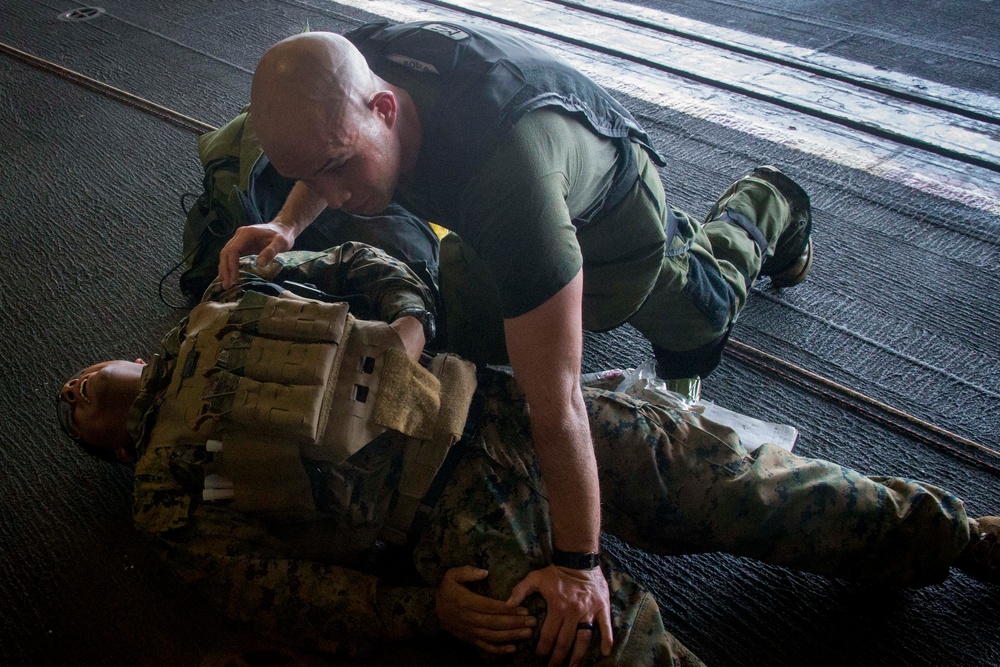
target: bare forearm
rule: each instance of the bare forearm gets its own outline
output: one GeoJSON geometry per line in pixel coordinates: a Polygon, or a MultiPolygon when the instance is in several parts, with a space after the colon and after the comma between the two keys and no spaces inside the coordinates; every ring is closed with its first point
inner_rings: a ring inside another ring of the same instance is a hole
{"type": "Polygon", "coordinates": [[[531,426],[539,464],[548,494],[554,537],[554,546],[564,551],[577,552],[597,552],[600,529],[600,492],[597,470],[586,412],[581,394],[578,389],[560,414],[547,415],[532,408],[531,426]]]}
{"type": "Polygon", "coordinates": [[[572,282],[538,308],[505,324],[509,353],[515,376],[525,393],[530,408],[532,433],[539,462],[548,493],[556,546],[562,550],[584,552],[597,550],[600,528],[600,492],[588,420],[579,383],[580,362],[582,354],[581,310],[582,274],[578,274],[572,282]]]}
{"type": "Polygon", "coordinates": [[[296,237],[304,229],[309,226],[326,207],[326,203],[324,199],[312,190],[305,183],[298,181],[293,187],[280,211],[275,216],[274,221],[289,227],[293,229],[296,237]]]}

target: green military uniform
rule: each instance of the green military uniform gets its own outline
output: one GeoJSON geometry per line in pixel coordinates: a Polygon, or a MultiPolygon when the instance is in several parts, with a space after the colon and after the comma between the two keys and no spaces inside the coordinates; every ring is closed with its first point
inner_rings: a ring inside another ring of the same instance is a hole
{"type": "MultiPolygon", "coordinates": [[[[135,477],[135,524],[159,535],[165,554],[186,580],[196,583],[221,610],[271,636],[330,651],[356,653],[379,643],[438,633],[433,593],[448,568],[470,564],[489,569],[490,577],[475,590],[502,600],[527,573],[550,563],[551,529],[545,492],[532,445],[526,404],[513,379],[498,372],[480,372],[478,406],[467,433],[439,475],[442,490],[404,552],[415,573],[411,579],[372,569],[370,554],[393,508],[409,439],[391,430],[339,463],[303,455],[300,460],[309,482],[311,511],[295,516],[238,511],[230,502],[203,500],[202,492],[213,455],[202,441],[180,442],[169,447],[149,447],[173,410],[166,386],[187,365],[172,361],[186,336],[184,322],[166,341],[167,356],[150,364],[128,422],[141,454],[135,477]]],[[[969,523],[960,499],[930,486],[899,478],[870,478],[828,462],[800,458],[768,444],[749,456],[733,432],[654,396],[636,397],[586,387],[584,391],[600,473],[603,529],[643,549],[663,554],[723,551],[828,575],[881,583],[920,585],[941,581],[969,540],[969,523]]],[[[271,279],[304,279],[332,292],[364,288],[378,316],[388,320],[399,310],[430,299],[403,266],[372,249],[349,245],[328,256],[293,254],[283,257],[287,267],[271,279]]],[[[595,641],[589,659],[599,665],[701,664],[664,629],[655,600],[607,561],[616,642],[611,658],[601,659],[595,641]]],[[[533,642],[525,642],[512,662],[534,664],[533,642]]],[[[210,290],[206,299],[232,300],[238,292],[210,290]]],[[[536,595],[527,602],[537,614],[545,612],[536,595]]]]}
{"type": "Polygon", "coordinates": [[[794,200],[808,201],[799,187],[782,176],[789,188],[756,176],[742,179],[722,196],[702,223],[667,204],[650,139],[623,107],[610,112],[605,94],[590,80],[539,47],[510,34],[453,23],[414,23],[384,29],[366,25],[349,34],[378,76],[410,93],[420,118],[422,137],[415,176],[400,184],[395,195],[402,205],[456,233],[442,241],[440,271],[447,348],[480,363],[507,363],[502,319],[518,317],[543,304],[583,270],[582,326],[589,331],[604,331],[630,322],[652,343],[662,378],[680,378],[708,374],[718,363],[723,346],[756,277],[780,272],[802,253],[809,232],[794,233],[805,220],[793,212],[794,200]],[[493,103],[502,107],[496,123],[492,119],[493,103]]]}
{"type": "MultiPolygon", "coordinates": [[[[777,250],[783,234],[801,222],[792,215],[786,194],[762,178],[744,177],[725,192],[704,222],[667,205],[659,174],[644,148],[632,145],[640,178],[614,208],[583,224],[575,219],[606,194],[615,161],[614,145],[565,114],[545,109],[528,113],[509,132],[459,196],[461,219],[437,221],[458,233],[442,240],[440,280],[447,318],[447,348],[479,362],[506,363],[502,318],[518,316],[546,301],[583,269],[583,328],[603,332],[628,322],[637,328],[661,354],[663,377],[684,377],[709,372],[717,362],[722,343],[746,302],[750,287],[777,250]],[[668,243],[668,228],[677,227],[668,243]]],[[[401,190],[418,203],[420,196],[401,190]]]]}

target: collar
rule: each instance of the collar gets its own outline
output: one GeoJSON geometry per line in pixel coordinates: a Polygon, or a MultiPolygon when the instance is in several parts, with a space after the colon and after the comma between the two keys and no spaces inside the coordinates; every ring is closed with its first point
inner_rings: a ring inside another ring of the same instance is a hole
{"type": "Polygon", "coordinates": [[[150,362],[144,367],[141,375],[139,392],[129,411],[126,421],[126,426],[129,434],[135,443],[137,457],[141,457],[145,448],[148,431],[154,419],[165,389],[169,384],[171,378],[173,363],[166,361],[160,354],[155,354],[150,362]]]}

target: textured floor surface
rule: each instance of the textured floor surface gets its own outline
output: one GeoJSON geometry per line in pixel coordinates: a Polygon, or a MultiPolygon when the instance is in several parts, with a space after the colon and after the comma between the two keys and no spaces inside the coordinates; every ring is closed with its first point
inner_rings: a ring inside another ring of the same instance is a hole
{"type": "MultiPolygon", "coordinates": [[[[5,436],[0,452],[0,665],[208,665],[249,638],[169,575],[130,526],[128,472],[89,459],[60,437],[51,415],[55,390],[65,375],[100,358],[147,356],[179,315],[157,299],[157,284],[180,257],[182,193],[198,191],[201,179],[192,133],[0,54],[0,265],[5,266],[0,301],[1,402],[5,436]]],[[[809,281],[793,290],[774,291],[762,280],[733,334],[738,339],[991,448],[1000,449],[1000,313],[1000,218],[680,114],[626,100],[670,159],[662,174],[670,203],[702,216],[724,186],[759,163],[780,164],[811,193],[815,207],[817,260],[809,281]]],[[[661,602],[668,628],[710,665],[1000,665],[1000,592],[956,573],[944,584],[919,590],[875,590],[718,555],[661,559],[609,541],[609,547],[661,602]]],[[[75,25],[56,19],[73,4],[15,0],[0,4],[0,41],[211,124],[223,124],[246,103],[253,66],[270,43],[304,28],[343,31],[372,16],[320,0],[176,2],[109,0],[103,17],[75,25]]],[[[801,431],[797,453],[827,458],[868,473],[913,476],[956,491],[973,514],[1000,513],[1000,461],[959,446],[947,448],[906,437],[821,396],[729,357],[707,384],[706,397],[746,413],[793,424],[801,431]]],[[[872,22],[849,34],[865,46],[879,40],[893,44],[884,65],[920,61],[913,73],[931,78],[958,71],[970,88],[997,95],[996,29],[969,33],[977,46],[964,55],[954,31],[939,43],[907,22],[872,22]]],[[[725,15],[764,22],[783,40],[822,29],[840,56],[853,57],[841,34],[852,12],[841,2],[835,15],[812,19],[811,4],[797,5],[794,24],[781,21],[790,3],[691,2],[670,8],[707,21],[725,15]]],[[[584,371],[637,365],[650,350],[629,328],[588,337],[584,371]]],[[[337,659],[327,664],[406,665],[468,664],[455,645],[405,645],[361,662],[337,659]]],[[[961,5],[985,12],[981,24],[997,27],[997,3],[965,1],[961,5]]],[[[174,281],[167,281],[167,299],[179,301],[174,281]]]]}

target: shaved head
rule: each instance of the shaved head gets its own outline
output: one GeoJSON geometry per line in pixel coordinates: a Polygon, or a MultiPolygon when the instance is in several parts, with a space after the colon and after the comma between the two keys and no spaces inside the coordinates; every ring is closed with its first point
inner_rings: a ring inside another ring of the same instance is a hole
{"type": "Polygon", "coordinates": [[[325,32],[308,32],[284,39],[269,49],[258,64],[252,81],[251,104],[254,129],[270,159],[278,158],[295,132],[314,127],[318,123],[335,126],[350,122],[367,104],[379,85],[379,80],[371,71],[362,55],[353,44],[341,35],[325,32]]]}
{"type": "Polygon", "coordinates": [[[377,215],[390,204],[402,175],[413,171],[421,141],[421,126],[415,105],[406,91],[377,77],[355,46],[341,35],[323,32],[310,32],[287,38],[266,51],[255,72],[251,92],[251,124],[268,159],[281,175],[303,183],[310,192],[325,201],[329,207],[363,215],[377,215]]]}

